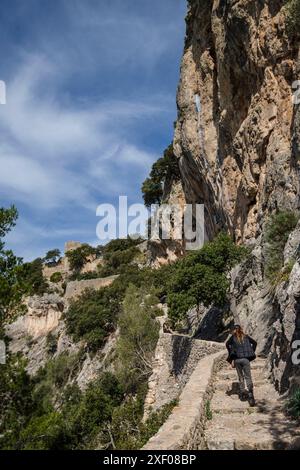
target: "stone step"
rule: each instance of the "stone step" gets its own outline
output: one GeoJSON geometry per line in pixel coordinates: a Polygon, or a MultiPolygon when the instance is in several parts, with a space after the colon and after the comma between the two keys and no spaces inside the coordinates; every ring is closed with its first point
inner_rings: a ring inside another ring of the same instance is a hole
{"type": "Polygon", "coordinates": [[[211,401],[211,411],[218,413],[241,413],[249,409],[253,410],[257,410],[262,413],[267,413],[272,409],[277,412],[277,411],[281,411],[283,404],[277,400],[277,396],[275,391],[270,391],[269,386],[263,386],[255,389],[254,393],[256,401],[256,406],[251,408],[250,407],[248,401],[240,401],[237,394],[232,394],[230,395],[223,391],[217,391],[215,392],[211,401]]]}
{"type": "Polygon", "coordinates": [[[291,421],[282,413],[273,411],[275,413],[265,414],[254,412],[235,415],[223,415],[213,414],[213,419],[207,422],[207,428],[205,432],[205,437],[208,449],[213,450],[235,450],[256,450],[286,449],[295,441],[299,439],[300,435],[300,429],[297,423],[291,421]]]}
{"type": "Polygon", "coordinates": [[[255,440],[257,439],[246,438],[243,440],[235,440],[214,439],[207,438],[206,443],[208,450],[285,450],[289,449],[292,444],[289,440],[278,440],[267,437],[265,439],[255,440]]]}
{"type": "MultiPolygon", "coordinates": [[[[226,380],[237,381],[237,373],[236,369],[228,369],[226,370],[224,369],[219,372],[218,373],[216,377],[216,381],[222,380],[226,380]]],[[[267,376],[268,376],[267,372],[262,369],[252,369],[251,373],[253,380],[263,380],[263,379],[267,380],[267,376]]]]}
{"type": "MultiPolygon", "coordinates": [[[[267,365],[266,361],[265,361],[257,360],[259,361],[254,361],[249,364],[251,364],[251,368],[252,370],[259,369],[264,369],[268,366],[267,365]]],[[[232,368],[230,364],[226,363],[225,367],[230,370],[232,368]]]]}
{"type": "MultiPolygon", "coordinates": [[[[251,362],[251,368],[252,370],[257,369],[263,369],[267,367],[267,361],[264,359],[256,359],[256,360],[251,362]]],[[[225,362],[223,368],[225,369],[230,370],[232,369],[231,365],[227,362],[225,362]]],[[[223,370],[222,368],[221,371],[223,370]]]]}
{"type": "MultiPolygon", "coordinates": [[[[235,380],[219,380],[215,383],[214,388],[217,391],[226,391],[233,390],[238,392],[239,388],[239,383],[236,377],[235,380]]],[[[264,385],[265,384],[265,380],[261,379],[256,379],[254,383],[255,388],[257,388],[264,385]]]]}

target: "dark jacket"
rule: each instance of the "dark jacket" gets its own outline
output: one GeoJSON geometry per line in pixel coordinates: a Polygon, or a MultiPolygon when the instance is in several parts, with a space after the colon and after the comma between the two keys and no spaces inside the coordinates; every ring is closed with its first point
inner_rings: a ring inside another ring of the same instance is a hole
{"type": "Polygon", "coordinates": [[[257,346],[257,342],[252,338],[250,336],[246,335],[241,343],[237,339],[233,334],[226,343],[226,347],[228,351],[228,356],[227,361],[231,363],[234,359],[247,358],[250,362],[256,358],[255,351],[257,346]]]}

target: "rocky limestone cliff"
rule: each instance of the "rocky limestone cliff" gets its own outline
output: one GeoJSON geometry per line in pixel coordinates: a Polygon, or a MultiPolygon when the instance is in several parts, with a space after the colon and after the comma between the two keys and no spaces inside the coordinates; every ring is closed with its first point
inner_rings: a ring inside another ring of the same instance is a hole
{"type": "Polygon", "coordinates": [[[291,234],[285,249],[285,263],[295,262],[289,278],[275,287],[271,286],[264,273],[264,227],[269,215],[280,209],[298,211],[299,205],[300,107],[293,102],[293,82],[299,78],[300,66],[299,48],[290,40],[286,27],[285,0],[189,0],[186,21],[187,29],[177,97],[178,113],[173,144],[175,155],[179,161],[181,180],[175,183],[170,181],[166,184],[173,203],[175,193],[178,203],[201,203],[205,204],[205,226],[207,238],[211,239],[220,229],[228,230],[237,242],[251,245],[252,253],[248,260],[233,270],[230,298],[232,315],[243,327],[258,340],[260,353],[269,355],[269,367],[278,390],[283,393],[300,381],[298,368],[291,363],[292,342],[300,336],[300,269],[298,251],[300,240],[300,226],[291,234]]]}
{"type": "Polygon", "coordinates": [[[292,101],[292,82],[297,79],[297,64],[298,50],[289,40],[285,27],[284,0],[240,0],[236,1],[222,0],[190,0],[187,18],[187,30],[177,98],[178,112],[174,141],[174,151],[179,161],[183,194],[186,202],[205,203],[206,229],[209,239],[221,228],[228,228],[238,241],[249,241],[257,238],[261,231],[265,216],[279,207],[297,208],[299,204],[299,111],[292,101]]]}

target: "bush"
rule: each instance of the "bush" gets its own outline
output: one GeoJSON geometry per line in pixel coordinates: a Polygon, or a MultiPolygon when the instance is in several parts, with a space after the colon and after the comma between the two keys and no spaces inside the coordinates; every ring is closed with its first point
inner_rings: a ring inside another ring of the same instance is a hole
{"type": "Polygon", "coordinates": [[[290,211],[284,211],[282,210],[271,216],[266,224],[265,237],[266,244],[265,253],[265,274],[270,281],[274,283],[283,265],[284,259],[284,248],[290,234],[295,229],[300,215],[290,211]]]}
{"type": "Polygon", "coordinates": [[[68,278],[69,281],[75,281],[75,280],[79,281],[83,280],[96,279],[100,277],[104,277],[106,276],[101,276],[100,270],[98,271],[91,271],[83,273],[74,273],[70,276],[68,278]]]}
{"type": "Polygon", "coordinates": [[[139,448],[143,447],[153,435],[155,435],[166,421],[172,412],[174,407],[178,404],[177,400],[174,400],[169,403],[164,405],[156,412],[152,412],[144,424],[142,422],[141,429],[141,440],[139,448]]]}
{"type": "Polygon", "coordinates": [[[46,338],[46,345],[48,354],[52,355],[55,354],[55,353],[57,349],[57,338],[53,333],[49,332],[46,338]]]}
{"type": "Polygon", "coordinates": [[[111,286],[96,291],[91,289],[87,290],[76,300],[71,302],[69,309],[64,315],[66,321],[67,331],[75,341],[85,340],[89,348],[93,351],[101,348],[109,335],[115,328],[122,294],[111,286]]]}
{"type": "Polygon", "coordinates": [[[223,307],[227,300],[227,294],[229,286],[229,282],[227,274],[234,265],[242,260],[247,254],[247,250],[243,247],[236,246],[230,238],[230,237],[222,233],[216,237],[213,241],[208,243],[201,249],[189,254],[184,258],[179,260],[173,265],[169,267],[169,275],[166,280],[167,300],[169,308],[169,315],[173,328],[182,320],[189,309],[193,307],[197,307],[201,304],[207,307],[214,305],[219,307],[223,307]]]}
{"type": "Polygon", "coordinates": [[[160,428],[168,418],[177,402],[175,400],[168,404],[164,405],[161,409],[156,412],[152,412],[146,422],[142,422],[143,414],[144,395],[141,391],[135,398],[131,398],[125,401],[113,411],[111,423],[107,423],[101,434],[102,448],[108,449],[129,450],[137,450],[142,448],[151,437],[157,433],[160,428]]]}
{"type": "Polygon", "coordinates": [[[84,244],[78,248],[71,250],[66,253],[66,255],[68,259],[70,267],[71,270],[77,273],[81,271],[81,270],[87,262],[90,255],[96,255],[97,251],[97,249],[92,247],[88,244],[84,244]]]}
{"type": "Polygon", "coordinates": [[[115,251],[109,254],[105,254],[104,258],[106,262],[104,267],[100,268],[99,272],[108,275],[116,274],[120,272],[124,267],[131,263],[139,252],[136,247],[131,247],[131,248],[124,250],[115,251]]]}
{"type": "Polygon", "coordinates": [[[60,272],[56,272],[52,274],[50,278],[50,282],[54,283],[58,283],[62,281],[63,279],[63,277],[61,273],[60,272]]]}
{"type": "Polygon", "coordinates": [[[104,277],[119,273],[132,263],[135,257],[140,253],[136,246],[142,242],[142,238],[136,238],[134,239],[129,237],[126,239],[116,239],[109,242],[103,249],[103,258],[105,262],[104,266],[99,266],[98,273],[98,277],[104,277]]]}
{"type": "Polygon", "coordinates": [[[296,419],[300,419],[300,388],[298,388],[294,393],[288,402],[287,407],[288,412],[292,417],[296,419]]]}
{"type": "Polygon", "coordinates": [[[289,35],[293,40],[294,38],[299,40],[300,36],[300,0],[287,0],[287,2],[285,8],[286,21],[287,29],[289,35]]]}
{"type": "Polygon", "coordinates": [[[150,175],[143,183],[141,188],[145,205],[148,207],[152,204],[160,204],[162,199],[163,193],[163,185],[166,179],[171,177],[176,180],[180,178],[180,173],[177,159],[174,154],[173,149],[172,143],[164,152],[164,156],[154,163],[151,170],[150,175]]]}
{"type": "Polygon", "coordinates": [[[124,251],[136,246],[137,245],[142,242],[142,238],[134,238],[128,237],[125,239],[116,239],[112,240],[103,247],[103,252],[104,258],[110,257],[108,255],[113,253],[118,252],[124,251]]]}
{"type": "Polygon", "coordinates": [[[26,450],[63,450],[65,448],[65,439],[64,422],[60,413],[53,411],[49,413],[41,416],[32,418],[24,430],[21,431],[19,438],[19,445],[21,449],[26,450]]]}
{"type": "Polygon", "coordinates": [[[159,326],[155,318],[157,311],[156,307],[158,300],[154,292],[150,292],[144,288],[137,288],[133,285],[128,286],[123,304],[123,309],[118,322],[120,333],[120,337],[117,346],[117,353],[119,360],[119,372],[121,381],[124,387],[127,392],[136,393],[138,386],[148,377],[152,370],[152,360],[158,338],[159,326]]]}
{"type": "Polygon", "coordinates": [[[49,290],[49,286],[43,275],[43,263],[41,258],[38,258],[31,262],[25,263],[20,267],[18,274],[20,281],[23,285],[24,291],[29,295],[42,295],[49,290]]]}

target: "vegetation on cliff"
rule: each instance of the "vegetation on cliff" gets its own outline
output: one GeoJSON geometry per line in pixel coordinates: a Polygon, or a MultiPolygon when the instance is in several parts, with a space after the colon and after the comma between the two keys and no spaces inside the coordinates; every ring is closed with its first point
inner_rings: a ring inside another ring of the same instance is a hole
{"type": "Polygon", "coordinates": [[[286,20],[288,33],[289,33],[290,37],[294,38],[298,40],[300,39],[300,0],[287,0],[285,7],[286,20]]]}
{"type": "Polygon", "coordinates": [[[169,272],[166,278],[167,301],[169,308],[169,316],[174,327],[183,319],[189,309],[203,305],[207,307],[212,306],[223,307],[226,303],[229,286],[228,274],[231,268],[240,261],[247,255],[247,251],[244,247],[235,245],[228,235],[221,233],[212,242],[205,244],[202,249],[192,252],[169,267],[169,272]]]}
{"type": "Polygon", "coordinates": [[[300,388],[297,388],[292,395],[289,400],[287,404],[287,410],[290,416],[291,416],[295,419],[300,420],[300,388]]]}
{"type": "Polygon", "coordinates": [[[290,234],[295,228],[299,219],[299,214],[291,211],[281,210],[272,215],[267,221],[265,231],[265,239],[266,243],[265,250],[265,273],[267,277],[272,283],[276,283],[282,279],[282,274],[288,274],[288,269],[292,266],[290,265],[286,267],[286,272],[280,273],[283,266],[284,258],[284,248],[290,234]]]}
{"type": "Polygon", "coordinates": [[[180,173],[177,159],[174,154],[172,143],[164,152],[164,155],[153,164],[149,177],[144,181],[141,188],[145,205],[148,207],[152,204],[160,204],[162,201],[164,186],[165,181],[171,179],[178,180],[180,177],[180,173]]]}

